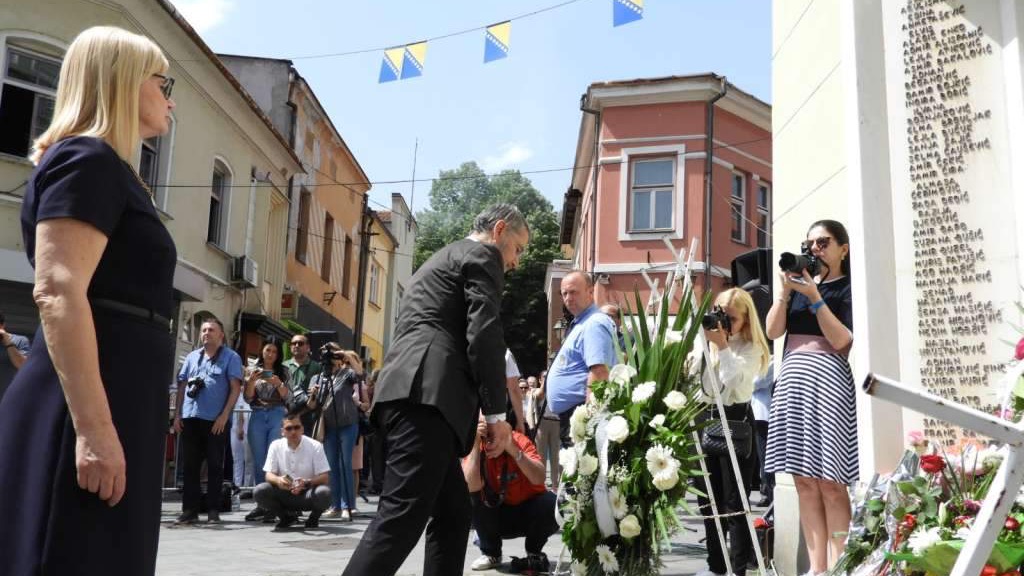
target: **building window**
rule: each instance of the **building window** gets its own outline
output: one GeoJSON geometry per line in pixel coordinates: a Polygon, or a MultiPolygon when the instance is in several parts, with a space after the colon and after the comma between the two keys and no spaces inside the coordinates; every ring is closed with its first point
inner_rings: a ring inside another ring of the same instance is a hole
{"type": "Polygon", "coordinates": [[[218,159],[214,163],[214,167],[212,175],[210,207],[209,208],[208,236],[207,241],[221,248],[226,247],[229,200],[232,179],[231,172],[227,165],[218,159]]]}
{"type": "Polygon", "coordinates": [[[2,89],[0,97],[0,152],[27,158],[32,142],[48,128],[53,115],[56,90],[61,60],[32,49],[39,43],[26,40],[10,39],[2,48],[2,89]]]}
{"type": "Polygon", "coordinates": [[[630,193],[630,232],[642,232],[672,230],[674,187],[675,159],[638,159],[631,164],[632,182],[630,193]]]}
{"type": "Polygon", "coordinates": [[[741,243],[746,243],[746,222],[745,218],[746,210],[746,180],[744,174],[733,173],[732,180],[730,200],[731,208],[731,237],[733,241],[741,243]]]}
{"type": "Polygon", "coordinates": [[[375,305],[380,306],[380,301],[379,294],[380,290],[381,268],[376,262],[372,262],[370,268],[368,295],[369,302],[375,305]]]}
{"type": "Polygon", "coordinates": [[[169,132],[161,136],[148,138],[142,141],[140,153],[139,175],[153,193],[155,205],[166,212],[167,194],[167,184],[169,180],[171,155],[173,144],[174,122],[172,117],[169,132]]]}
{"type": "Polygon", "coordinates": [[[771,245],[770,230],[771,225],[770,210],[770,185],[762,182],[758,184],[757,201],[757,248],[769,248],[771,245]]]}
{"type": "Polygon", "coordinates": [[[347,299],[350,298],[350,286],[351,280],[350,273],[352,262],[353,243],[351,237],[346,234],[344,246],[344,254],[342,280],[342,296],[347,299]]]}
{"type": "Polygon", "coordinates": [[[324,225],[324,242],[322,263],[321,272],[321,278],[326,282],[330,283],[331,279],[331,268],[334,237],[334,219],[330,214],[326,214],[324,225]]]}
{"type": "Polygon", "coordinates": [[[295,256],[297,261],[305,265],[308,247],[309,224],[311,205],[311,193],[304,188],[300,190],[299,201],[298,224],[297,226],[295,256]]]}

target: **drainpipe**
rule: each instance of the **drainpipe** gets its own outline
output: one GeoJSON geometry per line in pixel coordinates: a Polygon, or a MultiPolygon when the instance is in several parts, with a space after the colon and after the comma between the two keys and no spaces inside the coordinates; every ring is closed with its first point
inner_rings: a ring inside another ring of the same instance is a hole
{"type": "Polygon", "coordinates": [[[364,192],[360,220],[360,244],[358,265],[359,271],[357,287],[357,296],[356,311],[353,341],[353,349],[357,355],[361,356],[362,336],[365,315],[366,297],[367,268],[369,259],[372,219],[368,203],[368,192],[364,192]]]}
{"type": "Polygon", "coordinates": [[[257,182],[257,171],[254,165],[251,170],[250,187],[250,192],[248,202],[248,212],[247,216],[244,255],[251,258],[253,246],[253,232],[256,204],[257,182]]]}
{"type": "Polygon", "coordinates": [[[705,270],[704,275],[704,287],[705,293],[709,293],[711,289],[711,252],[712,212],[712,171],[714,155],[714,129],[715,107],[716,102],[725,96],[727,91],[727,78],[722,75],[720,91],[706,103],[707,117],[707,130],[704,183],[705,187],[705,208],[703,237],[705,270]]]}
{"type": "Polygon", "coordinates": [[[599,161],[601,118],[601,110],[590,108],[589,88],[588,92],[581,96],[580,105],[580,111],[594,115],[594,145],[592,155],[592,172],[591,179],[592,185],[590,209],[591,224],[590,245],[590,273],[594,274],[596,263],[596,236],[597,220],[596,215],[598,186],[597,185],[599,161]]]}

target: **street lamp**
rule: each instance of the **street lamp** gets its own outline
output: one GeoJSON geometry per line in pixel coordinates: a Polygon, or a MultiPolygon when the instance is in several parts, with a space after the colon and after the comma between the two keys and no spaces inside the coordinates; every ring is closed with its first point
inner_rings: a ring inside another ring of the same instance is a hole
{"type": "Polygon", "coordinates": [[[562,342],[564,334],[567,324],[564,318],[560,318],[553,326],[553,331],[560,344],[562,342]]]}

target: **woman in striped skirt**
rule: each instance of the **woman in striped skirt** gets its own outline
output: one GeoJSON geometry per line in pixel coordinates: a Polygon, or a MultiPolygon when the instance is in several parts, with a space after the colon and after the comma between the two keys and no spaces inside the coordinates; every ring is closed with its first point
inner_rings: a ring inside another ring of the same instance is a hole
{"type": "Polygon", "coordinates": [[[820,273],[813,278],[805,268],[800,275],[781,271],[782,291],[767,315],[767,335],[771,340],[786,335],[786,345],[770,414],[766,464],[766,472],[793,474],[799,500],[800,519],[810,562],[810,576],[823,573],[843,552],[844,536],[850,521],[850,507],[847,486],[857,479],[858,470],[855,387],[847,357],[852,341],[852,308],[849,272],[849,235],[842,224],[831,219],[812,223],[804,245],[820,262],[820,273]]]}

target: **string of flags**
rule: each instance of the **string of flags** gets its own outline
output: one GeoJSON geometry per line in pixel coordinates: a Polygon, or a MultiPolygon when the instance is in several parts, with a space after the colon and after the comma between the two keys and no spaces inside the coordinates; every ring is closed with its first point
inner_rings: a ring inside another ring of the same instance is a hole
{"type": "MultiPolygon", "coordinates": [[[[421,76],[423,74],[427,49],[427,40],[385,49],[379,75],[379,84],[421,76]]],[[[509,57],[512,19],[488,26],[484,30],[484,50],[483,63],[488,63],[509,57]]],[[[613,26],[616,27],[643,19],[644,0],[612,0],[613,26]]]]}

